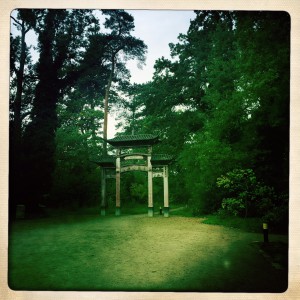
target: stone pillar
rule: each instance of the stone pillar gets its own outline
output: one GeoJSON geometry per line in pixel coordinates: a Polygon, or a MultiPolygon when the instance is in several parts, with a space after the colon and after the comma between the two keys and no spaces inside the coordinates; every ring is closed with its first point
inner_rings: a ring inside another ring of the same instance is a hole
{"type": "Polygon", "coordinates": [[[154,212],[153,203],[153,176],[151,160],[152,152],[152,147],[149,146],[148,151],[147,163],[148,169],[148,215],[149,217],[153,217],[154,212]]]}
{"type": "Polygon", "coordinates": [[[115,213],[117,217],[118,216],[121,214],[121,210],[120,193],[120,183],[121,169],[121,165],[120,158],[121,152],[119,148],[116,151],[116,209],[115,213]]]}
{"type": "Polygon", "coordinates": [[[168,166],[164,166],[163,168],[163,172],[164,190],[164,215],[165,217],[169,217],[169,198],[168,181],[168,166]]]}
{"type": "Polygon", "coordinates": [[[103,166],[101,169],[101,216],[105,216],[106,214],[106,170],[103,166]]]}

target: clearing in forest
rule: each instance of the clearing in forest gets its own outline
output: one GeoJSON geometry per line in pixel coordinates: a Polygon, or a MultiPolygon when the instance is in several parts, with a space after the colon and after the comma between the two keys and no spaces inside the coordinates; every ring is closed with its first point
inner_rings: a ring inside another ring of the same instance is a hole
{"type": "Polygon", "coordinates": [[[240,230],[214,225],[203,224],[200,218],[173,216],[166,218],[156,215],[152,218],[142,215],[123,215],[119,217],[111,216],[102,217],[94,215],[80,216],[76,215],[36,220],[19,220],[12,225],[9,242],[9,286],[15,290],[61,290],[134,291],[182,291],[245,292],[284,292],[287,287],[287,236],[279,235],[270,235],[270,248],[275,250],[273,254],[262,247],[262,234],[245,232],[240,230]],[[274,259],[281,255],[281,260],[274,259]]]}

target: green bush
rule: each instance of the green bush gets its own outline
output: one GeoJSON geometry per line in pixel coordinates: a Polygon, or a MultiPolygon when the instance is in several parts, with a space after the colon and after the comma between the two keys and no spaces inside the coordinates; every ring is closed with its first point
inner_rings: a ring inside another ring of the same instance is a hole
{"type": "Polygon", "coordinates": [[[140,202],[142,203],[147,201],[148,193],[147,185],[142,183],[134,183],[136,182],[132,183],[130,187],[130,191],[131,197],[134,202],[140,202]]]}
{"type": "Polygon", "coordinates": [[[224,210],[230,214],[236,216],[258,216],[262,217],[274,207],[274,200],[276,199],[276,195],[274,189],[263,184],[258,181],[254,172],[252,169],[235,169],[221,176],[217,180],[217,186],[223,189],[227,197],[223,198],[221,206],[223,211],[224,210]]]}
{"type": "Polygon", "coordinates": [[[224,198],[222,202],[222,209],[229,212],[229,214],[231,214],[235,216],[241,215],[245,209],[245,203],[244,199],[230,198],[224,198]]]}

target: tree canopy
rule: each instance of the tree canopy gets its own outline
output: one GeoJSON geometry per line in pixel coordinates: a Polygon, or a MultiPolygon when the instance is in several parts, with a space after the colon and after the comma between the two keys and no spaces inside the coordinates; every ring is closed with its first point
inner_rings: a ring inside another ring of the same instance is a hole
{"type": "MultiPolygon", "coordinates": [[[[170,58],[162,57],[156,60],[152,80],[142,84],[129,84],[130,73],[126,66],[127,60],[136,59],[143,63],[147,47],[143,41],[133,36],[134,19],[129,12],[122,10],[102,10],[105,20],[102,24],[93,10],[20,10],[12,17],[19,32],[17,36],[11,36],[10,150],[12,154],[10,159],[11,177],[10,183],[11,209],[19,202],[36,208],[39,203],[56,206],[100,205],[100,172],[92,161],[111,150],[103,142],[107,137],[107,113],[113,106],[118,113],[120,134],[157,133],[162,141],[156,147],[158,152],[174,155],[176,159],[170,170],[170,201],[191,205],[195,214],[217,212],[266,217],[286,221],[288,204],[289,182],[290,21],[288,13],[269,11],[196,11],[187,32],[179,34],[177,43],[170,44],[170,58]],[[33,64],[30,54],[30,45],[26,44],[24,37],[29,30],[35,30],[38,40],[38,61],[33,64]],[[22,192],[13,193],[17,189],[22,192]]],[[[141,173],[126,175],[122,183],[126,201],[144,201],[147,184],[141,173]]],[[[154,195],[160,197],[162,186],[158,185],[154,195]]],[[[107,193],[114,194],[113,182],[107,193]]]]}

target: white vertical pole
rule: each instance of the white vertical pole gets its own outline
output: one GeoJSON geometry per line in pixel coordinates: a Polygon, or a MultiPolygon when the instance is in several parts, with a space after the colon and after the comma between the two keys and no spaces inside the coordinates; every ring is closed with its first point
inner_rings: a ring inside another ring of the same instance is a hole
{"type": "Polygon", "coordinates": [[[121,168],[120,158],[121,152],[119,148],[117,148],[116,153],[116,211],[115,213],[118,217],[121,213],[120,205],[121,207],[120,198],[120,180],[121,172],[120,174],[121,168]]]}
{"type": "Polygon", "coordinates": [[[169,197],[168,180],[168,167],[167,165],[162,169],[164,170],[163,174],[164,190],[164,216],[167,217],[169,216],[169,197]]]}
{"type": "Polygon", "coordinates": [[[148,158],[147,156],[148,164],[147,162],[148,170],[148,215],[149,217],[153,217],[154,212],[153,203],[153,175],[151,161],[152,152],[152,148],[153,147],[149,146],[148,151],[148,158]]]}

